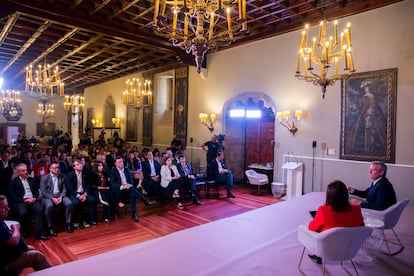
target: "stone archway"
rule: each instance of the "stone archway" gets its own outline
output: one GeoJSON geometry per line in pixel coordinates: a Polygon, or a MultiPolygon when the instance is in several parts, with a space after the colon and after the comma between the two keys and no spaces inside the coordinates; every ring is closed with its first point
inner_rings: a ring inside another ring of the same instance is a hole
{"type": "MultiPolygon", "coordinates": [[[[247,145],[246,144],[246,120],[242,119],[233,119],[228,116],[230,109],[237,108],[241,108],[245,109],[248,108],[261,109],[264,116],[262,120],[270,121],[274,130],[275,112],[275,104],[271,98],[267,94],[260,92],[246,92],[240,94],[226,102],[223,108],[223,130],[225,135],[225,140],[224,144],[226,161],[228,165],[232,170],[236,181],[244,181],[245,159],[245,154],[247,145]]],[[[272,161],[273,163],[274,155],[273,148],[271,148],[272,161]]],[[[274,131],[272,131],[273,139],[274,141],[274,131]]]]}

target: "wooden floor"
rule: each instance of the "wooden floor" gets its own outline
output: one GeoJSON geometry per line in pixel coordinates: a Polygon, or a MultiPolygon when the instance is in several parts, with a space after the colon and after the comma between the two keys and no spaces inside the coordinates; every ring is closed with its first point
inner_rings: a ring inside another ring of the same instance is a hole
{"type": "Polygon", "coordinates": [[[57,237],[52,237],[47,241],[40,241],[29,238],[25,241],[43,252],[53,265],[57,265],[88,257],[130,245],[153,239],[181,230],[239,214],[281,201],[270,195],[263,192],[259,196],[254,193],[258,190],[246,185],[238,185],[232,190],[236,197],[235,199],[229,199],[225,198],[225,190],[221,187],[219,200],[214,194],[210,199],[206,199],[201,195],[201,206],[192,205],[189,201],[184,210],[178,210],[174,203],[159,203],[150,207],[144,207],[142,202],[138,202],[138,214],[141,220],[138,224],[131,220],[131,214],[121,210],[119,217],[107,223],[99,222],[98,225],[89,227],[82,230],[77,229],[71,234],[65,232],[59,232],[57,237]]]}

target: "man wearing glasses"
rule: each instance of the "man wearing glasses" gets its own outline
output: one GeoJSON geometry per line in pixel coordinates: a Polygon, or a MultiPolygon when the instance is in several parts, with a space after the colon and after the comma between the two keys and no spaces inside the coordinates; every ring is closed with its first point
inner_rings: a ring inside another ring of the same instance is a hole
{"type": "Polygon", "coordinates": [[[65,210],[66,224],[66,228],[68,233],[73,233],[72,217],[73,207],[72,201],[66,196],[67,191],[66,184],[66,179],[64,175],[59,173],[59,163],[55,162],[52,162],[49,167],[49,173],[45,175],[41,178],[40,184],[40,188],[42,193],[43,199],[43,205],[47,223],[49,236],[57,236],[57,234],[52,227],[52,212],[55,207],[64,205],[65,210]]]}

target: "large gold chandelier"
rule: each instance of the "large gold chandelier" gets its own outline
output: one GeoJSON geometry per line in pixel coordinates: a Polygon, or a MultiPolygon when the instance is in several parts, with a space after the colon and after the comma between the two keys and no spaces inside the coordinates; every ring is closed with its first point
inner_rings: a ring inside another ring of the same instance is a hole
{"type": "Polygon", "coordinates": [[[64,110],[68,112],[71,111],[72,114],[75,114],[82,113],[85,105],[84,100],[84,96],[80,95],[74,95],[68,96],[70,95],[65,95],[65,99],[63,104],[64,106],[64,110]]]}
{"type": "Polygon", "coordinates": [[[55,113],[54,106],[53,104],[49,104],[47,99],[42,99],[38,105],[37,111],[37,115],[41,117],[42,117],[43,122],[46,122],[46,120],[54,116],[55,113]]]}
{"type": "Polygon", "coordinates": [[[344,30],[344,31],[340,33],[340,37],[338,41],[337,21],[334,21],[333,30],[333,36],[328,37],[327,30],[327,21],[323,19],[320,23],[318,38],[314,37],[312,41],[312,46],[308,47],[309,25],[305,24],[305,29],[302,33],[299,48],[299,55],[297,64],[296,75],[295,75],[298,79],[310,82],[321,87],[322,95],[323,99],[325,97],[326,87],[333,84],[338,80],[350,76],[355,70],[351,47],[351,30],[349,22],[344,30]],[[343,63],[343,71],[339,72],[339,63],[343,63]],[[333,66],[333,71],[329,77],[328,75],[328,70],[333,66]],[[314,65],[319,65],[319,74],[317,73],[318,69],[314,70],[314,65]]]}
{"type": "Polygon", "coordinates": [[[151,81],[146,79],[133,78],[127,80],[125,84],[125,89],[122,94],[124,98],[124,104],[137,108],[141,108],[144,106],[152,106],[152,100],[151,81]]]}
{"type": "Polygon", "coordinates": [[[246,12],[246,0],[176,0],[172,1],[162,0],[155,0],[155,5],[153,19],[153,23],[157,30],[162,33],[168,35],[174,46],[179,47],[194,55],[198,73],[200,73],[205,54],[215,52],[219,46],[223,46],[231,44],[237,36],[248,33],[247,29],[246,12]],[[221,27],[217,24],[220,19],[224,19],[228,22],[225,28],[221,27]],[[238,18],[233,23],[232,11],[237,8],[238,10],[238,18]]]}
{"type": "Polygon", "coordinates": [[[17,115],[19,107],[20,109],[21,107],[21,100],[20,93],[19,91],[9,90],[1,90],[0,93],[0,110],[2,114],[7,114],[13,117],[17,115]]]}
{"type": "Polygon", "coordinates": [[[61,80],[59,72],[58,65],[52,70],[50,65],[45,62],[43,65],[39,64],[37,70],[33,70],[33,65],[26,66],[26,80],[25,91],[29,93],[32,96],[46,97],[53,96],[55,92],[59,96],[64,96],[64,84],[61,80]]]}

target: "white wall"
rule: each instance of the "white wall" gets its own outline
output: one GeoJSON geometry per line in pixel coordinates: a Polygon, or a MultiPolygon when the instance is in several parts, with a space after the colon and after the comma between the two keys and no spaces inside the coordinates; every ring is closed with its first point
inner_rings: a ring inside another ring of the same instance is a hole
{"type": "MultiPolygon", "coordinates": [[[[193,160],[205,161],[205,153],[198,147],[210,138],[210,132],[198,120],[198,113],[216,113],[219,117],[214,125],[216,133],[226,133],[221,122],[224,105],[227,101],[241,93],[254,91],[264,93],[270,96],[276,104],[276,110],[288,110],[302,109],[307,112],[306,118],[298,124],[299,130],[294,137],[283,127],[277,123],[275,137],[277,142],[275,149],[275,179],[281,181],[283,177],[280,167],[283,163],[285,154],[292,153],[305,164],[304,191],[309,192],[312,188],[312,168],[315,168],[313,186],[315,190],[325,190],[327,184],[334,179],[341,179],[347,184],[364,189],[370,181],[368,173],[369,162],[339,160],[341,87],[339,82],[327,89],[326,98],[322,99],[320,88],[309,83],[297,80],[294,76],[296,68],[297,52],[300,36],[300,30],[250,44],[225,50],[209,55],[207,62],[208,66],[205,80],[198,75],[194,66],[189,69],[189,99],[187,152],[192,150],[193,160]],[[336,149],[336,154],[328,157],[320,145],[336,149]],[[315,162],[312,161],[313,150],[311,145],[314,139],[318,143],[315,153],[315,162]],[[189,140],[191,136],[194,140],[191,147],[189,140]]],[[[388,176],[394,185],[399,199],[406,197],[414,204],[414,190],[411,186],[410,180],[414,179],[414,148],[411,142],[414,132],[414,125],[411,120],[414,97],[410,94],[414,89],[414,75],[411,70],[414,63],[414,18],[412,14],[414,2],[406,0],[389,6],[339,20],[341,30],[347,22],[351,22],[354,59],[357,72],[363,72],[398,67],[396,142],[395,164],[390,164],[388,176]]],[[[97,111],[102,110],[103,103],[107,94],[117,95],[121,93],[120,88],[127,78],[123,78],[109,83],[86,89],[85,93],[87,106],[93,106],[97,111]]],[[[119,117],[126,117],[121,97],[116,98],[116,113],[120,112],[119,117]]],[[[139,140],[142,135],[138,133],[139,140]]]]}
{"type": "MultiPolygon", "coordinates": [[[[317,140],[315,168],[314,185],[318,190],[324,190],[329,181],[340,179],[350,185],[364,189],[370,181],[368,173],[369,163],[339,160],[340,132],[340,121],[341,117],[340,102],[341,87],[339,82],[327,89],[326,98],[322,99],[319,87],[296,79],[295,75],[300,30],[272,38],[219,52],[208,57],[207,78],[204,80],[197,76],[193,67],[190,71],[190,112],[189,135],[194,135],[197,142],[205,141],[209,136],[205,131],[200,131],[199,123],[192,121],[196,119],[196,114],[202,110],[220,114],[221,108],[228,99],[247,91],[256,91],[268,94],[275,101],[277,110],[300,109],[307,111],[307,116],[299,125],[299,130],[294,137],[283,126],[277,125],[275,135],[277,142],[275,157],[276,171],[275,179],[282,180],[282,173],[280,166],[283,162],[283,154],[292,153],[305,163],[304,192],[310,192],[312,184],[312,141],[317,140]],[[322,143],[331,148],[336,149],[336,154],[328,159],[321,147],[322,143]]],[[[371,71],[398,67],[396,142],[395,165],[390,165],[389,176],[395,187],[398,198],[408,197],[414,203],[414,191],[409,180],[414,179],[414,148],[411,142],[414,132],[414,125],[411,120],[414,97],[410,94],[414,89],[414,76],[411,69],[414,64],[414,34],[412,30],[414,23],[412,12],[414,8],[414,1],[405,1],[382,8],[339,20],[340,25],[351,21],[354,58],[357,72],[371,71]]],[[[217,133],[222,132],[220,124],[215,124],[217,133]]]]}

